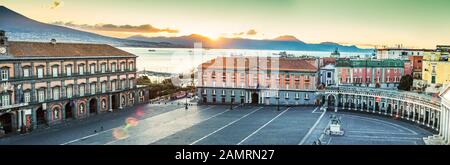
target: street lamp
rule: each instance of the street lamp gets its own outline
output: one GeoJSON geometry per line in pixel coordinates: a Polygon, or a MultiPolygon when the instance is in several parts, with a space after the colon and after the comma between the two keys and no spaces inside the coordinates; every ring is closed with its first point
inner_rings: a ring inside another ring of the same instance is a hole
{"type": "Polygon", "coordinates": [[[276,96],[277,102],[277,111],[280,111],[280,107],[279,100],[281,98],[277,97],[276,96]]]}

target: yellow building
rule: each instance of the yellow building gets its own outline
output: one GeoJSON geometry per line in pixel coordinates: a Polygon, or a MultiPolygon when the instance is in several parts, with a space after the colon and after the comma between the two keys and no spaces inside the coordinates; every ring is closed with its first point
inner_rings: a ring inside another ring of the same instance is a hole
{"type": "Polygon", "coordinates": [[[450,62],[448,58],[449,51],[441,51],[437,50],[439,51],[430,52],[426,52],[425,51],[422,65],[422,79],[426,81],[429,84],[441,84],[445,85],[450,83],[450,62]]]}

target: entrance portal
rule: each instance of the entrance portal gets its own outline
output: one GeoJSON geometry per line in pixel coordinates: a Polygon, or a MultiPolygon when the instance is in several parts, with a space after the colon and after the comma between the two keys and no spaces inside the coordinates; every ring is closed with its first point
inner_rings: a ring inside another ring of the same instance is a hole
{"type": "Polygon", "coordinates": [[[46,123],[46,119],[44,109],[43,111],[42,107],[39,107],[36,111],[36,115],[37,121],[36,119],[37,125],[47,124],[46,123]]]}
{"type": "Polygon", "coordinates": [[[97,112],[97,107],[98,109],[97,104],[97,100],[96,98],[92,98],[89,102],[89,113],[92,114],[97,112]]]}
{"type": "Polygon", "coordinates": [[[72,110],[72,106],[71,103],[73,102],[68,102],[65,106],[65,119],[68,119],[73,118],[72,110]]]}
{"type": "Polygon", "coordinates": [[[7,134],[11,132],[12,132],[13,128],[12,130],[12,119],[11,119],[12,117],[10,113],[7,113],[0,116],[0,130],[3,126],[4,133],[7,134]]]}
{"type": "Polygon", "coordinates": [[[112,105],[111,109],[114,109],[112,110],[117,109],[118,109],[117,98],[117,96],[116,95],[112,95],[111,98],[111,105],[112,105]]]}
{"type": "Polygon", "coordinates": [[[330,95],[328,96],[327,107],[327,111],[333,111],[335,107],[335,104],[336,100],[334,95],[330,95]]]}
{"type": "Polygon", "coordinates": [[[259,102],[259,97],[258,93],[254,92],[254,94],[253,92],[251,96],[252,100],[252,104],[258,104],[259,102]]]}

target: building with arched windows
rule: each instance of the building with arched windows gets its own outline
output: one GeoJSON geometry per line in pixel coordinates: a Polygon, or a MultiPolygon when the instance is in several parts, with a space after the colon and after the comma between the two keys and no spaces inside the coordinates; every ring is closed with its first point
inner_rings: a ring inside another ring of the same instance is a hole
{"type": "Polygon", "coordinates": [[[137,88],[136,83],[136,60],[137,56],[105,44],[63,43],[59,43],[54,40],[50,42],[34,42],[8,41],[4,32],[0,30],[0,71],[1,75],[0,84],[0,119],[1,127],[5,133],[34,129],[38,127],[61,123],[66,120],[83,118],[113,110],[132,106],[137,103],[145,102],[145,88],[137,88]]]}

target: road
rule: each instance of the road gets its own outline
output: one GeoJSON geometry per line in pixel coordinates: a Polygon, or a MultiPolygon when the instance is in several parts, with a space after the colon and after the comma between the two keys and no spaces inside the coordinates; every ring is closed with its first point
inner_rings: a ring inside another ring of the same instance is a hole
{"type": "Polygon", "coordinates": [[[27,144],[38,145],[42,144],[63,145],[127,145],[132,144],[145,145],[149,144],[156,145],[164,144],[175,145],[207,145],[211,144],[236,145],[275,145],[284,144],[293,145],[304,144],[309,145],[319,138],[326,144],[423,144],[422,137],[432,135],[428,131],[413,125],[404,122],[383,117],[355,113],[341,112],[336,114],[342,118],[345,135],[338,137],[325,136],[321,133],[327,126],[331,112],[325,112],[314,106],[281,107],[279,111],[274,106],[237,106],[230,110],[230,106],[222,105],[191,105],[187,111],[184,107],[184,100],[161,104],[152,104],[125,110],[94,116],[86,119],[70,121],[65,124],[51,127],[47,129],[39,130],[29,134],[12,136],[0,139],[0,144],[27,144]]]}

